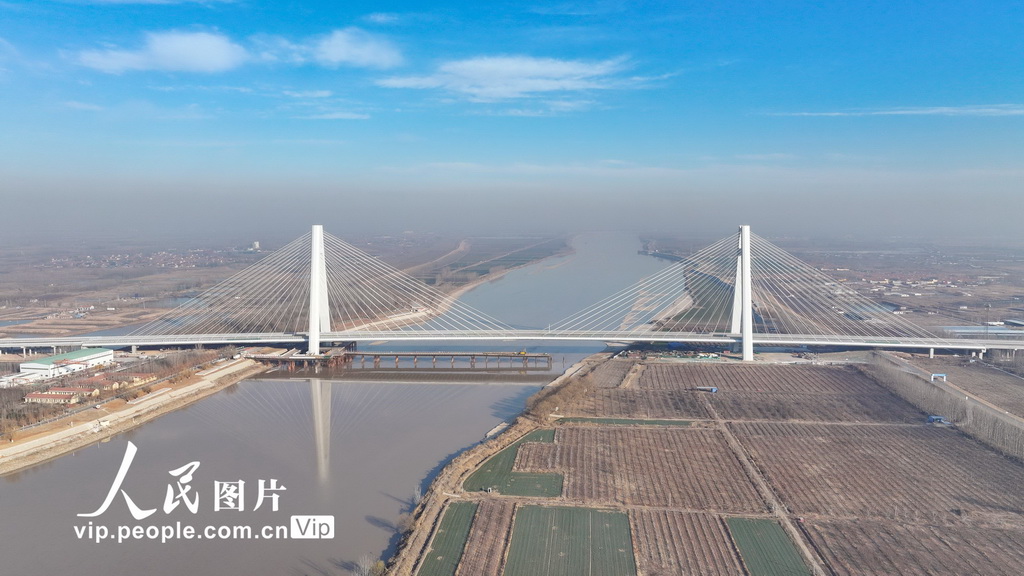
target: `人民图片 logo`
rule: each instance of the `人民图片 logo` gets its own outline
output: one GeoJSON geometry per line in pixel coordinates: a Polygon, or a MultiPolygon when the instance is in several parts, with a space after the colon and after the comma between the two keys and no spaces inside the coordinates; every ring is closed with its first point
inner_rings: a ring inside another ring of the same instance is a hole
{"type": "MultiPolygon", "coordinates": [[[[192,461],[168,473],[177,479],[168,484],[163,504],[163,513],[168,514],[182,503],[193,514],[198,513],[199,501],[199,492],[190,485],[194,474],[200,465],[200,461],[192,461]]],[[[141,509],[121,487],[138,450],[130,440],[120,466],[106,497],[98,509],[90,513],[80,513],[76,516],[90,518],[99,516],[105,513],[120,491],[133,517],[137,520],[142,520],[152,515],[157,509],[141,509]]],[[[214,481],[214,511],[231,510],[243,511],[245,503],[244,496],[245,480],[234,481],[214,481]]],[[[258,497],[252,510],[258,510],[268,498],[271,502],[272,511],[279,511],[279,492],[287,490],[286,486],[278,486],[278,479],[258,479],[258,497]]]]}
{"type": "MultiPolygon", "coordinates": [[[[111,526],[91,521],[87,524],[74,526],[76,537],[98,543],[103,541],[158,540],[165,542],[172,540],[235,539],[328,539],[334,537],[334,515],[292,515],[288,524],[255,526],[241,525],[215,525],[195,526],[179,520],[162,525],[144,525],[140,524],[111,526]]],[[[270,512],[279,512],[281,493],[288,491],[278,478],[262,479],[257,480],[254,503],[251,494],[247,495],[247,487],[251,489],[245,480],[213,480],[212,485],[212,507],[214,512],[229,510],[238,512],[259,510],[269,503],[270,512]]],[[[168,471],[172,479],[167,486],[162,507],[165,516],[181,506],[191,514],[198,515],[201,503],[200,490],[193,483],[201,464],[197,460],[168,471]]],[[[109,490],[99,507],[92,512],[76,514],[82,518],[96,518],[104,514],[114,503],[120,494],[136,522],[152,517],[159,508],[144,508],[133,499],[122,486],[138,451],[134,443],[128,442],[123,458],[109,490]]]]}

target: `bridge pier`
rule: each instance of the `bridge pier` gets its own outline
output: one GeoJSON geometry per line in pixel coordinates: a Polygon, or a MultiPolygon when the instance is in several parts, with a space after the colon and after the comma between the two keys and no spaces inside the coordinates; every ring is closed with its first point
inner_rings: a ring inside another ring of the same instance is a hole
{"type": "Polygon", "coordinates": [[[935,357],[934,348],[930,348],[929,351],[929,358],[933,358],[935,357]]]}
{"type": "Polygon", "coordinates": [[[740,229],[740,264],[742,280],[741,314],[742,336],[742,361],[753,361],[752,291],[751,272],[750,237],[750,225],[742,225],[740,229]]]}

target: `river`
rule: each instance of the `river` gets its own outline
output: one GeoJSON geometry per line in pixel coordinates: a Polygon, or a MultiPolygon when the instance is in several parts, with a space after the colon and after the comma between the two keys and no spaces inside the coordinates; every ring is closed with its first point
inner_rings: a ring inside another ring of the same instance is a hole
{"type": "MultiPolygon", "coordinates": [[[[345,380],[342,373],[322,373],[318,381],[278,374],[245,382],[102,443],[0,479],[0,576],[144,574],[158,576],[249,574],[258,575],[349,575],[361,558],[385,558],[395,549],[397,528],[415,496],[452,456],[475,444],[495,425],[515,416],[541,384],[538,377],[491,375],[479,382],[451,383],[440,370],[421,383],[345,380]],[[300,535],[325,525],[317,516],[334,516],[333,537],[314,539],[186,538],[185,525],[213,537],[220,530],[262,535],[300,535]],[[138,527],[142,534],[118,544],[116,536],[96,541],[103,528],[116,535],[119,526],[138,527]],[[151,515],[136,522],[129,510],[128,500],[151,515]],[[125,470],[122,483],[103,507],[121,468],[125,470]],[[170,532],[169,541],[149,540],[147,532],[170,532]],[[128,467],[124,466],[130,445],[138,449],[128,467]]],[[[638,241],[630,234],[592,234],[576,238],[573,253],[516,270],[466,293],[461,300],[480,311],[518,327],[542,329],[664,267],[664,261],[637,255],[638,241]]],[[[598,345],[525,343],[526,349],[552,353],[555,367],[546,379],[602,347],[598,345]]],[[[377,345],[381,349],[424,349],[416,344],[377,345]]],[[[489,344],[488,349],[520,349],[524,343],[489,344]]]]}

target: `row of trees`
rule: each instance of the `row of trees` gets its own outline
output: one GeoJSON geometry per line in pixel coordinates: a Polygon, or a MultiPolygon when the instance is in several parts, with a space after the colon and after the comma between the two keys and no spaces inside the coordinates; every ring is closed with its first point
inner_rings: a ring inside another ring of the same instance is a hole
{"type": "MultiPolygon", "coordinates": [[[[140,374],[148,374],[158,379],[171,376],[170,383],[186,380],[198,369],[219,358],[229,358],[238,352],[234,346],[215,350],[191,349],[167,353],[160,357],[133,363],[126,369],[107,373],[107,379],[113,382],[119,382],[123,385],[119,390],[102,390],[98,401],[106,400],[117,396],[129,401],[152,391],[148,385],[126,390],[123,386],[130,386],[140,374]]],[[[41,388],[37,385],[6,388],[0,388],[0,437],[5,441],[14,440],[19,429],[62,414],[69,408],[65,405],[24,403],[24,396],[41,388]]],[[[64,376],[46,383],[46,386],[72,386],[96,373],[94,369],[64,376]]]]}
{"type": "Polygon", "coordinates": [[[1010,456],[1024,461],[1024,427],[994,409],[971,400],[938,381],[933,382],[921,374],[912,373],[886,355],[876,352],[873,355],[873,362],[864,369],[873,379],[897,395],[925,412],[942,416],[957,426],[960,430],[1010,456]]]}
{"type": "Polygon", "coordinates": [[[21,428],[62,413],[65,409],[64,405],[41,404],[27,404],[23,402],[24,397],[30,390],[26,387],[0,388],[0,438],[9,441],[15,439],[16,431],[21,428]]]}

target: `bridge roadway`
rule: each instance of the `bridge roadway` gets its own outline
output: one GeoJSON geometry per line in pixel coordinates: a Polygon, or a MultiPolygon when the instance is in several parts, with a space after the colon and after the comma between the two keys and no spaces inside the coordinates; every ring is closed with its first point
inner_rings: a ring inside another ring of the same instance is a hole
{"type": "MultiPolygon", "coordinates": [[[[513,330],[505,331],[410,330],[406,331],[369,331],[325,332],[321,333],[321,342],[432,341],[590,341],[623,343],[642,342],[659,342],[733,344],[741,341],[740,335],[727,333],[707,334],[669,332],[513,330]]],[[[118,335],[15,338],[0,339],[0,349],[21,350],[46,348],[87,347],[125,348],[134,346],[155,347],[208,345],[244,345],[299,344],[307,342],[306,333],[241,333],[236,334],[178,335],[118,335]]],[[[1024,340],[990,339],[890,338],[883,337],[756,334],[752,337],[755,345],[780,346],[818,345],[875,348],[965,350],[975,351],[1024,349],[1024,340]]]]}

